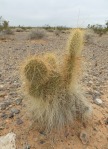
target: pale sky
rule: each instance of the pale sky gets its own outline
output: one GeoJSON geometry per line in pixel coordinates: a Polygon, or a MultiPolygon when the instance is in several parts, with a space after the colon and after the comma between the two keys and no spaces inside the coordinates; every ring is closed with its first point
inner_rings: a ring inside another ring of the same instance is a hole
{"type": "Polygon", "coordinates": [[[0,16],[2,16],[2,17],[10,22],[10,25],[14,25],[31,26],[43,26],[46,24],[50,24],[48,25],[55,26],[59,25],[74,27],[81,27],[86,26],[89,24],[105,24],[105,21],[108,20],[108,0],[0,0],[0,16]]]}

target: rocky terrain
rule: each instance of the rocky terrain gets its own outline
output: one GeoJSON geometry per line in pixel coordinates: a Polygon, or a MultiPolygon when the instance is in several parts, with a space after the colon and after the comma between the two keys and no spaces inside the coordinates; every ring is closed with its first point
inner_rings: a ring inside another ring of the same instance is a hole
{"type": "Polygon", "coordinates": [[[56,139],[53,138],[52,135],[47,136],[44,132],[33,129],[29,130],[31,123],[32,119],[28,118],[28,113],[26,107],[26,98],[25,98],[21,88],[20,71],[21,66],[24,59],[31,55],[38,54],[42,54],[48,52],[55,52],[60,60],[65,53],[66,43],[69,36],[69,31],[62,32],[58,35],[52,32],[45,31],[45,37],[40,40],[29,40],[30,29],[29,31],[23,32],[15,32],[14,30],[14,35],[7,35],[4,39],[0,38],[0,137],[14,131],[16,135],[16,148],[19,149],[79,149],[108,149],[108,94],[107,90],[108,86],[108,34],[104,35],[100,37],[91,31],[86,31],[85,42],[82,61],[83,65],[82,70],[83,68],[82,74],[83,76],[81,80],[82,88],[84,91],[88,101],[90,102],[93,108],[92,120],[92,124],[90,126],[86,126],[87,130],[84,126],[75,134],[76,129],[70,129],[63,137],[56,137],[56,139]]]}

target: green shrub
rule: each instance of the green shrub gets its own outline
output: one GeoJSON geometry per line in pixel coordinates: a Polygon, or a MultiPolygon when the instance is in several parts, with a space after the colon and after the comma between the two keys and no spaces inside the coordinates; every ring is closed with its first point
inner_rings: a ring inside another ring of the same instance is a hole
{"type": "Polygon", "coordinates": [[[14,34],[13,31],[12,31],[10,26],[9,25],[9,21],[3,20],[2,16],[1,18],[0,16],[0,31],[3,31],[4,34],[12,34],[10,35],[14,34]]]}
{"type": "MultiPolygon", "coordinates": [[[[99,35],[99,36],[103,36],[102,35],[107,33],[108,29],[107,27],[97,24],[95,25],[90,25],[89,23],[88,28],[89,28],[93,30],[94,32],[95,33],[99,35]]],[[[106,24],[107,26],[107,23],[106,24]]]]}

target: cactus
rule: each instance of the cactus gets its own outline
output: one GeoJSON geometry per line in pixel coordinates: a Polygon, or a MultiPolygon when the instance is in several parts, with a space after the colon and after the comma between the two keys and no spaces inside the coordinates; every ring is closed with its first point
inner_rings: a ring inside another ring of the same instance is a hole
{"type": "Polygon", "coordinates": [[[66,72],[62,74],[64,74],[64,79],[66,80],[66,84],[69,86],[70,84],[71,88],[74,87],[75,87],[75,85],[78,81],[78,77],[80,65],[81,61],[79,64],[79,59],[81,56],[80,57],[81,53],[83,44],[83,34],[81,30],[77,29],[78,30],[75,30],[73,34],[71,33],[70,39],[68,44],[68,48],[67,49],[69,54],[67,55],[64,63],[63,72],[66,72]]]}
{"type": "Polygon", "coordinates": [[[29,102],[30,100],[29,108],[32,109],[33,117],[34,121],[35,121],[40,124],[39,125],[48,130],[50,129],[50,130],[54,128],[61,128],[64,126],[69,124],[77,119],[83,122],[87,119],[91,110],[89,109],[91,109],[82,93],[81,94],[80,88],[78,84],[79,70],[79,58],[81,57],[81,53],[83,42],[83,35],[81,30],[77,29],[74,31],[72,31],[67,49],[69,54],[65,55],[65,59],[63,65],[58,67],[56,62],[58,62],[53,54],[47,54],[41,57],[40,58],[36,57],[29,59],[25,65],[23,67],[23,75],[25,79],[25,84],[27,88],[27,93],[30,97],[29,102]],[[59,68],[63,68],[60,71],[59,68]]]}
{"type": "Polygon", "coordinates": [[[44,57],[45,57],[45,61],[47,61],[53,68],[57,68],[56,62],[56,58],[54,54],[52,53],[46,53],[44,57]]]}

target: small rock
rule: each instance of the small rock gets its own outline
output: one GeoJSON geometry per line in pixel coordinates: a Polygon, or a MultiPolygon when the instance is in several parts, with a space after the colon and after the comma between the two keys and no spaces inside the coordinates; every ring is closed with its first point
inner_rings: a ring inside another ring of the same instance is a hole
{"type": "Polygon", "coordinates": [[[11,118],[15,117],[13,116],[15,115],[11,112],[8,117],[11,118]]]}
{"type": "Polygon", "coordinates": [[[100,96],[101,94],[99,91],[95,90],[94,92],[95,96],[100,96]]]}
{"type": "Polygon", "coordinates": [[[105,122],[106,125],[108,125],[108,117],[105,122]]]}
{"type": "Polygon", "coordinates": [[[18,118],[16,123],[18,124],[16,125],[19,125],[23,123],[23,121],[19,118],[18,118]]]}
{"type": "Polygon", "coordinates": [[[14,114],[19,114],[21,112],[19,111],[21,110],[15,108],[11,109],[11,112],[14,114]]]}
{"type": "Polygon", "coordinates": [[[6,107],[12,104],[11,103],[10,101],[6,101],[5,103],[6,107]]]}
{"type": "Polygon", "coordinates": [[[93,100],[95,100],[95,99],[100,97],[101,93],[96,90],[92,93],[93,100]]]}
{"type": "Polygon", "coordinates": [[[15,100],[15,102],[18,106],[19,105],[22,103],[22,99],[20,98],[19,98],[15,100]]]}
{"type": "Polygon", "coordinates": [[[0,85],[0,90],[2,91],[4,89],[4,85],[0,85]]]}
{"type": "Polygon", "coordinates": [[[102,105],[103,103],[101,99],[99,98],[97,98],[93,101],[98,105],[102,105]]]}
{"type": "Polygon", "coordinates": [[[46,142],[44,140],[40,140],[40,144],[44,144],[46,142]]]}
{"type": "Polygon", "coordinates": [[[15,135],[12,131],[11,133],[8,133],[8,134],[4,136],[0,136],[0,149],[16,149],[15,141],[16,137],[16,133],[15,135]]]}
{"type": "Polygon", "coordinates": [[[0,110],[5,110],[6,108],[6,104],[5,103],[1,103],[0,106],[0,110]]]}
{"type": "Polygon", "coordinates": [[[7,118],[7,114],[4,113],[0,116],[4,119],[6,119],[7,118]]]}
{"type": "Polygon", "coordinates": [[[0,108],[1,110],[5,110],[7,107],[8,106],[12,103],[8,101],[5,102],[0,104],[0,108]]]}
{"type": "Polygon", "coordinates": [[[42,135],[46,135],[44,131],[42,131],[38,132],[42,135]]]}
{"type": "Polygon", "coordinates": [[[80,138],[83,144],[88,144],[89,143],[89,139],[88,134],[84,131],[83,130],[80,134],[80,138]]]}

